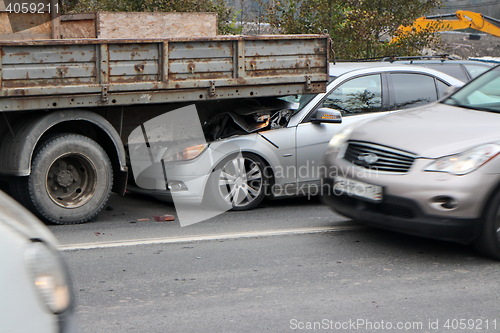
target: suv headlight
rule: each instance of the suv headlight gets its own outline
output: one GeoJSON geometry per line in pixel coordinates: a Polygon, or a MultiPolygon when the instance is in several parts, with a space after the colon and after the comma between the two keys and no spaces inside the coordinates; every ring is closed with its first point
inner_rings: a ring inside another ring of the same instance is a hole
{"type": "Polygon", "coordinates": [[[26,262],[32,277],[35,289],[43,304],[45,304],[52,313],[57,314],[66,311],[70,305],[71,301],[71,297],[68,279],[63,261],[58,253],[50,248],[45,243],[38,241],[33,241],[26,250],[25,255],[26,262]]]}
{"type": "Polygon", "coordinates": [[[461,153],[440,158],[431,163],[424,171],[445,172],[457,175],[463,175],[471,172],[477,169],[492,159],[500,153],[500,144],[492,143],[478,146],[461,153]]]}

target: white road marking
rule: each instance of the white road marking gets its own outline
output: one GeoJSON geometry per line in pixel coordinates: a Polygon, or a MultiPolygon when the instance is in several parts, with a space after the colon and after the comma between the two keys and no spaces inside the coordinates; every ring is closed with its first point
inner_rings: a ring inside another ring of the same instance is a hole
{"type": "Polygon", "coordinates": [[[280,236],[337,232],[364,229],[362,226],[337,226],[335,227],[322,227],[306,228],[288,229],[248,232],[222,234],[172,237],[154,238],[111,241],[62,245],[58,246],[60,250],[67,251],[97,249],[119,247],[143,245],[168,244],[178,244],[205,241],[211,241],[230,240],[248,238],[256,238],[280,236]]]}

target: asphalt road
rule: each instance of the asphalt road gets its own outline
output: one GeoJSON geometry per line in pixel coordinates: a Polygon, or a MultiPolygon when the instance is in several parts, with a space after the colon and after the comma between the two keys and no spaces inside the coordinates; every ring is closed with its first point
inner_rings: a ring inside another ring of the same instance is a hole
{"type": "Polygon", "coordinates": [[[72,274],[81,332],[286,332],[290,331],[373,332],[500,332],[500,314],[498,310],[500,267],[498,263],[478,256],[468,247],[450,243],[434,241],[363,227],[332,213],[318,202],[299,199],[271,202],[256,210],[245,212],[230,212],[205,222],[182,228],[175,222],[154,222],[153,215],[174,213],[173,206],[141,197],[113,197],[108,210],[104,211],[96,222],[75,226],[50,226],[59,239],[72,274]]]}
{"type": "Polygon", "coordinates": [[[236,234],[254,232],[264,232],[303,229],[320,228],[353,227],[355,224],[340,216],[335,214],[316,198],[310,200],[304,198],[270,201],[265,202],[262,206],[254,210],[239,212],[228,212],[200,223],[181,228],[178,220],[171,222],[155,222],[154,217],[166,214],[175,214],[174,206],[149,197],[132,195],[121,197],[114,195],[110,200],[108,207],[100,214],[96,222],[77,225],[48,226],[56,235],[63,247],[80,248],[84,246],[97,246],[114,242],[143,241],[154,239],[227,234],[236,234]]]}

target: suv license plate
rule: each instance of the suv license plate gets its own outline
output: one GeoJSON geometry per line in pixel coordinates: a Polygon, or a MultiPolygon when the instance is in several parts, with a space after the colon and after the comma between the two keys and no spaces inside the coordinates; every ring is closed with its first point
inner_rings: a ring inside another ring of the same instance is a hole
{"type": "Polygon", "coordinates": [[[383,190],[381,186],[375,185],[370,184],[363,182],[342,177],[334,177],[333,195],[338,195],[345,194],[365,199],[372,201],[377,202],[381,201],[383,196],[383,190]]]}

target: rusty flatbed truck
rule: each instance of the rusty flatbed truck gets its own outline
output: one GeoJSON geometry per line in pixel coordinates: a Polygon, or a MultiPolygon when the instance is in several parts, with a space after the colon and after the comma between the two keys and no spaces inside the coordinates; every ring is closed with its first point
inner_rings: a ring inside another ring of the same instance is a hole
{"type": "Polygon", "coordinates": [[[14,197],[44,220],[60,224],[82,223],[93,219],[105,205],[111,192],[124,193],[127,179],[126,153],[124,145],[131,126],[140,126],[154,109],[160,108],[163,112],[181,102],[196,103],[213,100],[325,92],[328,75],[329,38],[325,35],[275,35],[269,36],[220,36],[204,38],[118,39],[85,39],[0,41],[0,174],[4,184],[8,184],[14,197]]]}

